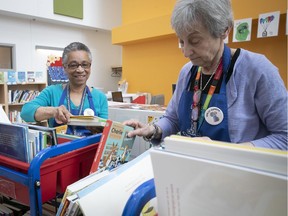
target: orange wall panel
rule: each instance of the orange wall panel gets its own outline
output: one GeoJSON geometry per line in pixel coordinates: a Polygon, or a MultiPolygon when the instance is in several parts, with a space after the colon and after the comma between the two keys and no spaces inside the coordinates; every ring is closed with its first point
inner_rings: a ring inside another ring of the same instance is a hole
{"type": "Polygon", "coordinates": [[[150,18],[166,15],[170,15],[176,1],[177,0],[126,0],[122,0],[122,24],[124,25],[141,21],[141,20],[152,19],[150,18]]]}
{"type": "MultiPolygon", "coordinates": [[[[122,79],[126,78],[129,83],[128,92],[151,92],[153,95],[165,93],[165,104],[169,103],[172,93],[172,83],[176,83],[180,69],[188,60],[184,58],[179,48],[177,39],[170,25],[170,18],[172,10],[176,0],[148,0],[144,1],[136,0],[122,0],[122,7],[123,25],[112,30],[112,43],[122,45],[123,49],[122,63],[123,69],[122,79]]],[[[235,48],[239,47],[264,54],[270,61],[278,67],[282,77],[287,87],[287,36],[285,35],[286,23],[287,0],[232,0],[232,4],[235,19],[253,18],[252,35],[250,42],[232,43],[232,32],[230,33],[229,46],[235,48]],[[275,11],[280,11],[281,15],[279,29],[279,36],[267,38],[257,38],[257,22],[259,14],[275,11]]]]}
{"type": "Polygon", "coordinates": [[[175,36],[173,37],[145,42],[139,44],[135,44],[127,45],[123,51],[123,56],[126,56],[123,59],[123,73],[122,77],[126,79],[129,83],[128,92],[149,92],[153,95],[165,93],[165,104],[169,103],[172,93],[172,84],[176,83],[180,69],[188,60],[184,58],[178,46],[177,38],[175,36]]]}

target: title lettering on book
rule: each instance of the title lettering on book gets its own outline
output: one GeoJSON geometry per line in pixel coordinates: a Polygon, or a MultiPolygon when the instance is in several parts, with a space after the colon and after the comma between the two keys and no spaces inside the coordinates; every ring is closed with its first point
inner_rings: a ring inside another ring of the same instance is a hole
{"type": "Polygon", "coordinates": [[[117,126],[119,125],[113,125],[112,129],[111,130],[111,138],[116,139],[121,139],[123,131],[123,127],[121,125],[117,126]]]}

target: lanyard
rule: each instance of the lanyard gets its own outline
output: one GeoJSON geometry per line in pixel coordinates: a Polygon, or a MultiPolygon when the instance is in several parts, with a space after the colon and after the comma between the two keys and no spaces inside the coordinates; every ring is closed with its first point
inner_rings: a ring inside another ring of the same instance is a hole
{"type": "Polygon", "coordinates": [[[217,86],[219,80],[222,74],[223,66],[222,58],[221,58],[217,67],[215,71],[211,75],[208,81],[202,90],[202,80],[201,67],[198,67],[198,69],[194,83],[194,89],[193,87],[194,92],[193,97],[193,102],[191,106],[192,111],[191,116],[191,121],[192,119],[191,125],[192,135],[194,136],[198,136],[197,133],[199,130],[204,120],[204,114],[207,109],[217,86]],[[215,73],[215,75],[209,89],[208,94],[206,98],[203,106],[201,110],[200,108],[200,104],[202,92],[206,87],[212,78],[215,73]],[[200,84],[199,85],[200,78],[201,80],[200,84]]]}
{"type": "Polygon", "coordinates": [[[204,114],[208,107],[212,97],[214,93],[217,86],[219,80],[222,74],[223,69],[222,58],[221,58],[220,62],[217,68],[217,70],[214,77],[208,92],[208,94],[206,98],[203,106],[201,110],[201,114],[199,120],[198,126],[198,130],[199,130],[204,120],[204,114]]]}
{"type": "MultiPolygon", "coordinates": [[[[84,104],[84,99],[86,94],[87,86],[86,86],[82,93],[81,102],[80,101],[80,106],[79,110],[78,115],[81,115],[84,104]]],[[[70,91],[70,86],[68,83],[67,90],[67,102],[68,110],[71,114],[71,106],[70,91]]]]}

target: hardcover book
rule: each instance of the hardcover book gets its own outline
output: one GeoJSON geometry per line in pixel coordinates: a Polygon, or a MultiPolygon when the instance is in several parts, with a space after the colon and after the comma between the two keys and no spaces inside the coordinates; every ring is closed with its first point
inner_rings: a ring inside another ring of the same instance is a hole
{"type": "Polygon", "coordinates": [[[36,77],[35,72],[36,71],[27,71],[27,81],[30,82],[35,82],[35,77],[36,79],[35,75],[36,77]]]}
{"type": "Polygon", "coordinates": [[[25,162],[29,162],[28,149],[28,127],[21,125],[10,124],[0,123],[0,138],[1,136],[0,143],[0,154],[4,156],[8,157],[25,162]]]}
{"type": "Polygon", "coordinates": [[[0,84],[6,83],[5,82],[5,73],[7,72],[1,71],[0,72],[0,84]]]}
{"type": "Polygon", "coordinates": [[[65,214],[66,211],[68,207],[68,202],[69,202],[66,198],[72,195],[74,195],[79,191],[85,188],[94,183],[105,176],[109,174],[109,171],[107,170],[100,173],[97,173],[97,172],[87,176],[84,178],[77,181],[70,185],[68,185],[66,189],[59,207],[57,212],[57,216],[65,214]]]}
{"type": "Polygon", "coordinates": [[[25,83],[26,81],[26,71],[18,71],[17,74],[17,83],[25,83]]]}
{"type": "Polygon", "coordinates": [[[57,135],[56,130],[56,128],[52,128],[48,127],[35,125],[29,124],[22,124],[25,125],[30,129],[36,130],[42,132],[45,136],[46,142],[43,143],[42,148],[42,149],[48,147],[59,144],[58,143],[57,135]]]}
{"type": "Polygon", "coordinates": [[[134,128],[122,124],[122,123],[114,121],[108,119],[104,128],[98,148],[96,152],[94,160],[91,167],[90,174],[100,169],[112,169],[128,161],[136,137],[131,137],[131,138],[127,136],[128,132],[134,130],[134,128]]]}
{"type": "Polygon", "coordinates": [[[283,216],[287,216],[287,152],[242,146],[238,144],[211,141],[175,136],[171,136],[164,139],[165,150],[156,149],[152,149],[150,153],[153,167],[156,192],[157,196],[159,215],[169,215],[172,211],[177,215],[196,215],[206,216],[213,215],[227,215],[240,216],[244,215],[263,216],[268,216],[276,214],[283,216]]]}
{"type": "Polygon", "coordinates": [[[96,182],[77,192],[78,198],[78,203],[83,214],[87,216],[98,215],[121,215],[125,216],[132,215],[151,215],[155,216],[157,211],[157,200],[155,200],[155,189],[153,192],[153,180],[154,175],[150,157],[149,150],[128,162],[111,171],[108,175],[96,182]],[[148,192],[141,191],[142,186],[147,186],[148,192]],[[126,211],[132,208],[134,203],[134,211],[126,211]],[[152,187],[152,191],[149,191],[151,185],[152,187]]]}
{"type": "Polygon", "coordinates": [[[35,82],[40,83],[45,82],[44,77],[43,71],[36,71],[35,74],[35,82]]]}
{"type": "Polygon", "coordinates": [[[17,83],[16,72],[17,71],[10,70],[8,71],[7,72],[7,84],[16,84],[17,83]]]}
{"type": "Polygon", "coordinates": [[[68,125],[81,126],[100,126],[104,127],[106,123],[106,119],[101,118],[96,116],[88,116],[80,115],[70,116],[70,122],[69,120],[68,125]]]}

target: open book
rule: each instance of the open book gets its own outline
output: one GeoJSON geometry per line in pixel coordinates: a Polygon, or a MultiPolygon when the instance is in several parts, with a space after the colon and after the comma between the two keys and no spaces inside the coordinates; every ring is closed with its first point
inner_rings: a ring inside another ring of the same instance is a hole
{"type": "Polygon", "coordinates": [[[217,215],[227,216],[231,215],[236,216],[248,215],[259,216],[268,216],[276,214],[283,216],[287,216],[287,152],[263,149],[254,147],[248,147],[235,144],[201,140],[176,136],[172,136],[164,139],[165,150],[161,150],[155,149],[151,150],[151,156],[153,167],[157,198],[159,215],[167,215],[171,214],[176,215],[198,215],[204,216],[217,215]]]}

